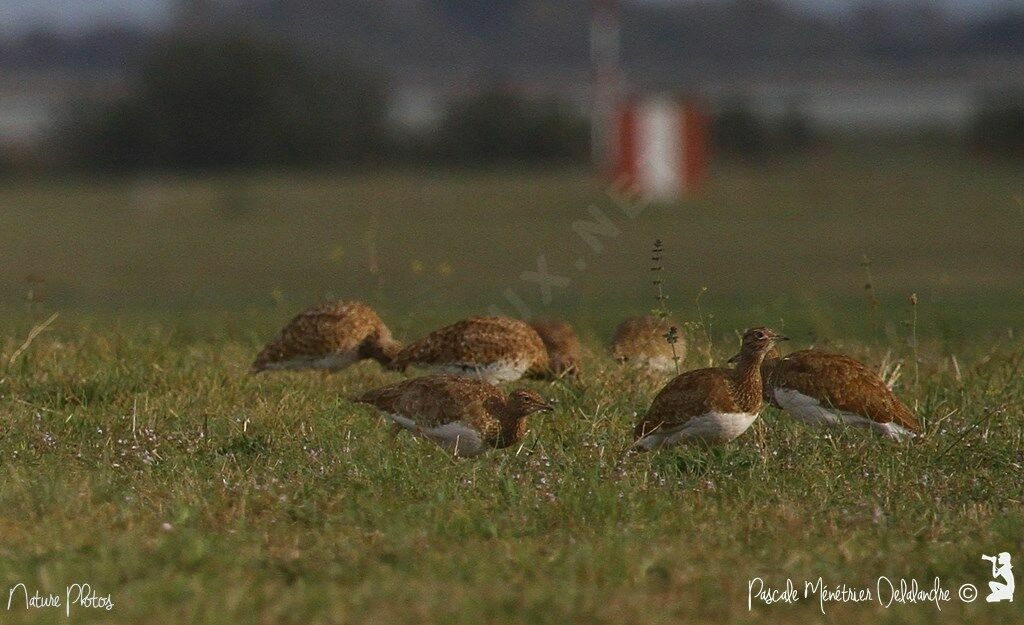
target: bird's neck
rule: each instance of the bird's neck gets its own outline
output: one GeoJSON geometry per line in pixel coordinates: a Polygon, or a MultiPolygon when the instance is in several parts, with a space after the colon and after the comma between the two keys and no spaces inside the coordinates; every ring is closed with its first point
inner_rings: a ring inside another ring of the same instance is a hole
{"type": "Polygon", "coordinates": [[[733,383],[737,406],[745,412],[752,413],[760,410],[762,404],[763,386],[761,368],[764,361],[764,352],[749,352],[745,351],[741,355],[733,374],[733,383]]]}
{"type": "Polygon", "coordinates": [[[763,359],[762,370],[769,368],[773,369],[781,358],[780,354],[776,347],[773,344],[764,354],[763,359]]]}
{"type": "Polygon", "coordinates": [[[507,447],[519,441],[525,433],[526,425],[526,417],[512,414],[503,414],[500,418],[500,427],[494,447],[501,448],[507,447]]]}
{"type": "Polygon", "coordinates": [[[765,354],[760,369],[761,376],[766,398],[771,397],[770,382],[774,375],[775,370],[781,358],[778,352],[773,348],[765,354]]]}

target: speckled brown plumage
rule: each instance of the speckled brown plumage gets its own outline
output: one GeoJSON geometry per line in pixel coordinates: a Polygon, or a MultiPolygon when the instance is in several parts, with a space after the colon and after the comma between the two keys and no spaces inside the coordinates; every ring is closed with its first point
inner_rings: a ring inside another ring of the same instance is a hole
{"type": "MultiPolygon", "coordinates": [[[[757,416],[763,404],[760,367],[765,354],[777,340],[786,339],[767,328],[752,328],[745,333],[742,350],[736,368],[708,368],[689,371],[676,377],[658,393],[646,414],[635,427],[634,436],[639,440],[656,433],[669,433],[679,431],[696,418],[705,418],[709,415],[751,415],[750,422],[757,416]]],[[[729,441],[749,426],[749,421],[736,432],[701,432],[694,435],[707,443],[720,443],[729,441]]]]}
{"type": "Polygon", "coordinates": [[[543,342],[535,330],[522,321],[506,317],[472,317],[437,330],[410,344],[398,353],[391,365],[392,369],[403,370],[410,366],[424,366],[446,373],[479,377],[493,381],[511,381],[524,375],[543,376],[548,370],[548,356],[543,342]]]}
{"type": "Polygon", "coordinates": [[[781,358],[773,349],[766,357],[762,367],[765,397],[778,407],[774,389],[791,389],[820,402],[823,407],[851,413],[881,424],[893,423],[912,432],[920,432],[920,425],[911,410],[891,391],[880,377],[863,364],[847,356],[813,350],[800,350],[781,358]]]}
{"type": "MultiPolygon", "coordinates": [[[[673,346],[667,342],[666,336],[670,329],[675,324],[670,320],[648,315],[629,318],[625,320],[617,327],[609,349],[611,356],[618,362],[661,371],[666,371],[675,369],[673,346]]],[[[682,360],[685,355],[685,342],[681,334],[675,345],[675,356],[682,360]]]]}
{"type": "Polygon", "coordinates": [[[256,372],[272,369],[315,369],[338,370],[361,359],[372,358],[386,365],[400,349],[400,344],[392,339],[391,333],[373,309],[359,301],[331,301],[318,304],[294,317],[281,331],[278,336],[264,347],[253,363],[252,370],[256,372]]]}
{"type": "Polygon", "coordinates": [[[525,390],[515,391],[507,396],[497,387],[477,379],[444,375],[414,378],[367,392],[356,400],[374,406],[403,426],[447,448],[454,453],[460,453],[458,442],[450,435],[446,437],[445,432],[477,433],[482,443],[482,448],[474,449],[467,446],[461,455],[474,455],[486,448],[504,448],[518,442],[526,431],[526,417],[535,412],[551,410],[549,406],[535,393],[525,390]]]}
{"type": "Polygon", "coordinates": [[[535,319],[530,322],[530,326],[538,333],[548,353],[550,371],[556,376],[573,375],[578,375],[581,359],[581,345],[578,337],[573,327],[565,322],[547,319],[535,319]]]}

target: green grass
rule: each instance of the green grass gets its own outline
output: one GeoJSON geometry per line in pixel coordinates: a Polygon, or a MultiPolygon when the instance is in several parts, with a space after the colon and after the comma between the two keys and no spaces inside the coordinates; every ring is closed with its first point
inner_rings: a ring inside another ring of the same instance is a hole
{"type": "MultiPolygon", "coordinates": [[[[1006,550],[1024,562],[1024,394],[1020,243],[1019,176],[1007,166],[906,149],[874,153],[840,151],[798,161],[723,166],[706,198],[681,206],[651,207],[597,253],[584,248],[569,226],[592,202],[614,213],[600,189],[575,172],[270,177],[149,182],[141,191],[119,182],[14,183],[0,189],[0,330],[0,511],[0,593],[21,582],[46,594],[83,581],[115,600],[113,611],[73,611],[72,622],[661,623],[687,622],[1010,623],[1020,619],[1020,604],[960,603],[955,592],[965,582],[987,591],[990,568],[979,556],[1006,550]],[[533,420],[524,445],[462,462],[406,435],[392,441],[379,416],[345,398],[396,377],[369,363],[336,375],[249,376],[244,372],[261,341],[316,295],[359,296],[380,305],[403,339],[498,302],[508,285],[520,290],[535,313],[563,315],[581,325],[590,353],[580,385],[526,383],[559,405],[555,413],[533,420]],[[618,369],[600,348],[621,315],[655,307],[646,250],[656,236],[666,240],[665,279],[677,317],[696,322],[698,291],[714,343],[709,351],[691,326],[688,368],[732,354],[736,330],[757,322],[786,327],[800,348],[815,341],[879,364],[887,355],[904,363],[896,391],[918,410],[927,430],[923,439],[904,446],[857,431],[823,432],[794,424],[773,409],[731,446],[622,457],[633,424],[663,382],[618,369]],[[937,575],[953,595],[940,612],[932,605],[830,604],[822,617],[815,602],[747,608],[747,580],[759,575],[778,588],[788,578],[871,588],[879,576],[912,578],[928,588],[937,575]],[[574,281],[545,306],[517,275],[534,267],[538,252],[574,281]],[[31,312],[21,300],[25,273],[45,276],[48,299],[31,312]],[[915,384],[908,295],[918,292],[919,382],[915,384]],[[54,311],[61,314],[13,363],[9,361],[34,325],[54,311]],[[860,259],[869,255],[880,307],[868,305],[860,259]],[[377,211],[376,274],[370,268],[371,211],[377,211]],[[586,272],[571,268],[580,253],[589,254],[586,272]]],[[[62,611],[11,609],[1,604],[2,622],[66,622],[62,611]]]]}

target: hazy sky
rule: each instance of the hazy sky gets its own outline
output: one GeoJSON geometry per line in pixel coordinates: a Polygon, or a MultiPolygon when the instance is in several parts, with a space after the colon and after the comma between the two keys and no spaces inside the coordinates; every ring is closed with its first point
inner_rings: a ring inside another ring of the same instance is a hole
{"type": "Polygon", "coordinates": [[[156,23],[166,15],[168,7],[171,3],[167,0],[0,0],[0,28],[8,32],[35,26],[57,27],[67,29],[72,29],[104,22],[119,21],[128,21],[138,23],[156,23]]]}
{"type": "MultiPolygon", "coordinates": [[[[157,24],[165,17],[173,0],[0,0],[0,30],[7,32],[15,31],[34,26],[57,27],[65,29],[73,29],[102,22],[123,21],[147,24],[157,24]]],[[[935,0],[940,4],[958,13],[975,13],[998,7],[1013,7],[1024,8],[1024,0],[935,0]]],[[[856,4],[861,0],[785,0],[790,3],[825,11],[840,11],[856,4]]],[[[627,1],[660,3],[683,2],[688,0],[629,0],[627,1]]],[[[918,2],[921,0],[892,0],[892,2],[918,2]]]]}

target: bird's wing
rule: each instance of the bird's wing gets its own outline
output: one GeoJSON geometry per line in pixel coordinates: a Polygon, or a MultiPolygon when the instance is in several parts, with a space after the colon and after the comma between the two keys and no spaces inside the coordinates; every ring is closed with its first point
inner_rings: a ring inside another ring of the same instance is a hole
{"type": "Polygon", "coordinates": [[[433,364],[490,362],[514,358],[520,355],[520,348],[525,345],[533,368],[547,368],[547,352],[538,334],[525,323],[510,319],[484,317],[464,320],[435,331],[407,346],[396,356],[393,367],[397,369],[403,369],[414,363],[433,364]]]}
{"type": "Polygon", "coordinates": [[[267,364],[307,356],[317,356],[356,349],[370,335],[377,331],[382,324],[376,314],[371,309],[357,302],[327,302],[311,308],[297,315],[284,326],[277,336],[262,349],[254,363],[254,368],[258,369],[267,364]]]}
{"type": "Polygon", "coordinates": [[[720,368],[709,368],[686,372],[676,377],[657,394],[645,416],[636,426],[634,433],[637,439],[653,431],[674,429],[683,425],[692,418],[715,411],[726,412],[741,412],[734,400],[728,380],[732,370],[720,368]]]}
{"type": "Polygon", "coordinates": [[[459,422],[484,430],[497,418],[492,414],[496,406],[504,405],[505,398],[500,389],[478,380],[449,376],[426,376],[375,389],[363,394],[357,401],[370,404],[385,412],[399,414],[413,420],[418,425],[425,428],[434,428],[455,422],[459,422]]]}
{"type": "Polygon", "coordinates": [[[791,389],[818,400],[824,406],[866,417],[880,423],[893,423],[914,431],[920,431],[920,425],[913,413],[888,387],[881,378],[862,363],[843,355],[806,350],[792,353],[779,361],[771,376],[771,383],[774,387],[791,389]]]}

